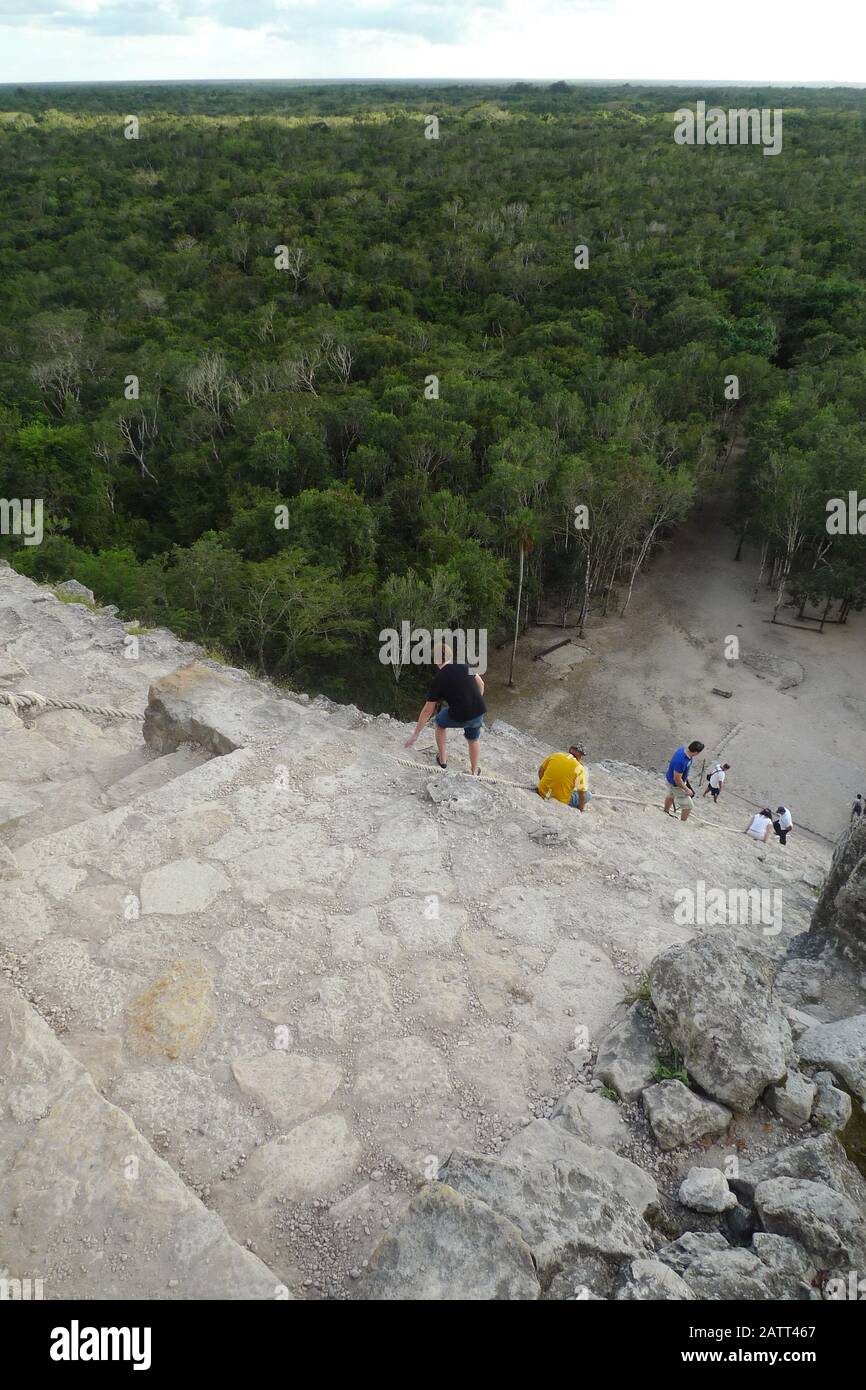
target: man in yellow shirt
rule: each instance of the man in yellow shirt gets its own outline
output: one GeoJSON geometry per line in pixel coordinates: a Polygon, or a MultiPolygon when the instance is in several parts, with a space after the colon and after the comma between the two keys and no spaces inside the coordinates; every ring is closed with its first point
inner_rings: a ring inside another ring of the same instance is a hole
{"type": "Polygon", "coordinates": [[[567,753],[556,752],[548,756],[539,768],[537,792],[545,799],[551,798],[578,809],[583,812],[591,795],[587,788],[587,773],[582,761],[584,750],[580,745],[571,745],[567,753]]]}

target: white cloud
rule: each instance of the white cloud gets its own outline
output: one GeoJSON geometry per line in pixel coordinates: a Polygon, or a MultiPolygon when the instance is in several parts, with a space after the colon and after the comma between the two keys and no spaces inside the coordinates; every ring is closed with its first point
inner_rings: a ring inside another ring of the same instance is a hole
{"type": "Polygon", "coordinates": [[[864,10],[846,0],[825,0],[818,15],[808,0],[788,0],[785,6],[762,6],[751,0],[727,0],[724,5],[676,0],[0,0],[0,80],[7,82],[235,78],[572,78],[767,82],[865,82],[864,10]]]}

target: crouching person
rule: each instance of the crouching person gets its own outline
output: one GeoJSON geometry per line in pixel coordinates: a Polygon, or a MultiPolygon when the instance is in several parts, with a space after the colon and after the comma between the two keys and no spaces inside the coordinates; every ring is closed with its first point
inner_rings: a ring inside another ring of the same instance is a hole
{"type": "Polygon", "coordinates": [[[583,812],[591,796],[587,786],[587,772],[583,762],[584,750],[581,744],[572,744],[567,753],[557,752],[549,755],[539,767],[537,792],[546,799],[552,798],[583,812]]]}

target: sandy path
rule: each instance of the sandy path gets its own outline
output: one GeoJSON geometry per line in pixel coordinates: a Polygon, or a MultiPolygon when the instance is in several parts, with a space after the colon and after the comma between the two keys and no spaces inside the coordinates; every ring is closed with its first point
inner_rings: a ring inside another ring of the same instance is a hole
{"type": "MultiPolygon", "coordinates": [[[[637,582],[627,617],[593,618],[587,630],[586,657],[577,667],[559,673],[545,661],[533,662],[532,655],[569,633],[550,628],[531,629],[520,647],[514,692],[506,687],[508,649],[493,654],[487,681],[490,712],[561,747],[579,732],[589,740],[589,762],[612,757],[654,769],[662,769],[678,743],[694,737],[706,742],[708,759],[722,751],[732,767],[729,789],[751,800],[790,804],[795,820],[833,838],[844,827],[855,792],[866,792],[866,614],[852,614],[845,626],[827,625],[823,634],[770,624],[774,594],[764,586],[751,602],[759,562],[756,547],[744,546],[742,562],[734,562],[735,536],[725,525],[714,523],[715,508],[707,503],[637,582]],[[725,638],[739,637],[739,660],[724,660],[725,638]],[[712,694],[713,686],[734,692],[729,700],[712,694]]],[[[782,608],[782,616],[793,621],[793,609],[782,608]]]]}

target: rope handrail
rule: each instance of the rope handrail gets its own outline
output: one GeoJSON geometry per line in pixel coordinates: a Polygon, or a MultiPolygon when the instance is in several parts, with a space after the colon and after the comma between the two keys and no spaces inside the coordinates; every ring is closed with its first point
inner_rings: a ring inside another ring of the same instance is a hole
{"type": "MultiPolygon", "coordinates": [[[[462,770],[455,770],[452,775],[467,777],[474,782],[480,781],[503,785],[529,792],[538,795],[535,784],[518,782],[491,774],[480,774],[479,778],[462,770]]],[[[606,801],[621,802],[649,808],[662,809],[658,801],[645,801],[621,795],[607,795],[593,792],[591,800],[596,801],[606,801]]],[[[448,769],[422,764],[406,758],[394,758],[395,763],[426,773],[447,773],[448,769]]],[[[698,814],[695,819],[705,827],[732,834],[742,834],[746,832],[730,827],[717,825],[698,814]]],[[[694,808],[690,814],[695,814],[694,808]]]]}
{"type": "MultiPolygon", "coordinates": [[[[0,704],[7,705],[17,713],[22,709],[67,709],[114,718],[133,720],[143,723],[145,715],[138,713],[105,706],[95,706],[81,702],[65,701],[43,696],[33,691],[8,692],[0,691],[0,704]]],[[[535,784],[518,782],[492,774],[481,774],[479,779],[462,770],[456,770],[456,775],[510,787],[537,794],[535,784]]],[[[613,801],[645,807],[658,808],[659,802],[642,800],[616,794],[612,795],[593,793],[591,798],[596,801],[613,801]]],[[[420,763],[408,758],[394,758],[396,763],[416,771],[428,773],[446,773],[447,769],[420,763]]],[[[727,833],[744,833],[731,827],[715,825],[698,814],[697,819],[700,824],[727,833]]]]}
{"type": "Polygon", "coordinates": [[[33,691],[8,692],[0,691],[0,704],[8,705],[16,714],[21,709],[37,708],[42,709],[69,709],[113,718],[128,719],[143,722],[145,715],[110,707],[95,706],[81,702],[64,701],[44,696],[33,691]]]}

